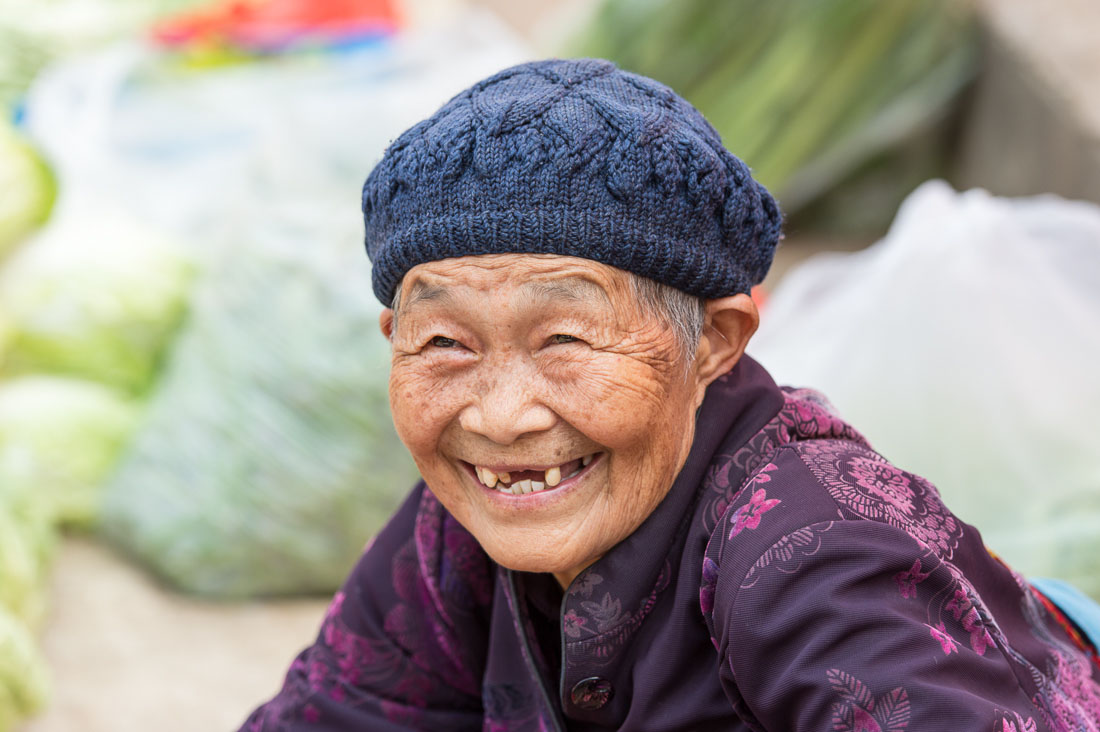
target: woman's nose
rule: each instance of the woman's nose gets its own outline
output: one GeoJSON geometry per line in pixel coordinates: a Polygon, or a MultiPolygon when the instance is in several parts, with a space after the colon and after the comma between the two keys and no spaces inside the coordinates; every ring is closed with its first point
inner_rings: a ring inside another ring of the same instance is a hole
{"type": "Polygon", "coordinates": [[[460,413],[459,424],[463,429],[483,436],[498,444],[511,444],[524,434],[548,430],[553,426],[556,418],[550,409],[533,398],[530,379],[521,374],[510,373],[493,376],[485,382],[477,395],[460,413]]]}

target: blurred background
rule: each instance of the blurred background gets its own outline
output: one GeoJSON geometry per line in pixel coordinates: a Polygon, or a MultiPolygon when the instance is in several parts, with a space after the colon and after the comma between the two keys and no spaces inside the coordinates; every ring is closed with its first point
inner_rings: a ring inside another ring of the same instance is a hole
{"type": "Polygon", "coordinates": [[[1100,463],[1096,448],[1100,388],[1100,120],[1100,6],[1091,0],[768,0],[18,0],[0,0],[0,732],[234,729],[254,706],[274,693],[294,653],[311,641],[331,593],[416,477],[391,427],[386,394],[388,347],[379,332],[358,210],[361,183],[390,140],[471,83],[511,64],[547,56],[601,56],[666,83],[698,106],[784,207],[787,233],[770,276],[756,292],[764,323],[750,350],[783,382],[820,387],[886,457],[937,482],[950,506],[980,529],[990,547],[1027,575],[1062,576],[1100,599],[1100,463]]]}

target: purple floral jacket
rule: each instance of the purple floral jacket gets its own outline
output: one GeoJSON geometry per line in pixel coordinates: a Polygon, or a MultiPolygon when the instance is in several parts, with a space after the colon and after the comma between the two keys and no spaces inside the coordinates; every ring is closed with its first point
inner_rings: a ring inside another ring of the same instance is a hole
{"type": "Polygon", "coordinates": [[[254,712],[241,728],[247,732],[384,730],[816,730],[878,732],[949,730],[1016,732],[1100,730],[1100,669],[1024,581],[985,550],[979,532],[946,510],[933,486],[883,459],[813,391],[779,389],[761,367],[748,358],[711,386],[699,414],[695,444],[670,493],[638,530],[579,576],[564,593],[549,576],[499,568],[421,483],[366,551],[328,611],[316,642],[294,660],[280,694],[254,712]]]}

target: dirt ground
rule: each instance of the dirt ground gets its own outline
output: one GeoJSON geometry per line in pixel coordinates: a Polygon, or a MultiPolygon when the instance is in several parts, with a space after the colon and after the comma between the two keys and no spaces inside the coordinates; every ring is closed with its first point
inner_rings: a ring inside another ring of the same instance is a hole
{"type": "Polygon", "coordinates": [[[19,732],[185,732],[236,729],[253,707],[276,692],[290,660],[314,637],[327,603],[321,599],[239,604],[208,604],[164,590],[138,569],[99,544],[86,539],[66,539],[53,568],[50,597],[52,610],[40,638],[55,685],[51,702],[44,714],[24,725],[19,732]]]}

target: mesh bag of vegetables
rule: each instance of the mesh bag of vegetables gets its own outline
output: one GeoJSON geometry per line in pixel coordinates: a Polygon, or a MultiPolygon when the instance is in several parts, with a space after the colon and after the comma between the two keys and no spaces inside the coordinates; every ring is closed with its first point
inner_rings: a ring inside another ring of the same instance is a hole
{"type": "Polygon", "coordinates": [[[417,476],[392,427],[387,401],[389,346],[378,330],[379,306],[370,294],[368,267],[358,246],[302,245],[303,237],[288,221],[279,234],[252,231],[241,246],[225,250],[196,287],[190,318],[151,397],[145,421],[106,488],[102,529],[111,539],[180,589],[209,596],[235,597],[331,591],[339,585],[369,537],[390,514],[417,476]]]}

